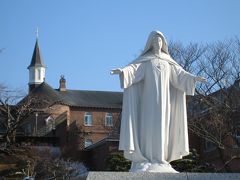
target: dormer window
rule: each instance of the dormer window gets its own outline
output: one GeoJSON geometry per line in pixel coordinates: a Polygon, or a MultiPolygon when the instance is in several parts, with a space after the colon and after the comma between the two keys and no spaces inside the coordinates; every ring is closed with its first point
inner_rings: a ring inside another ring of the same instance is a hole
{"type": "Polygon", "coordinates": [[[49,132],[53,130],[55,130],[56,126],[55,128],[55,121],[53,117],[51,116],[49,116],[49,117],[45,119],[46,127],[47,131],[49,132]]]}

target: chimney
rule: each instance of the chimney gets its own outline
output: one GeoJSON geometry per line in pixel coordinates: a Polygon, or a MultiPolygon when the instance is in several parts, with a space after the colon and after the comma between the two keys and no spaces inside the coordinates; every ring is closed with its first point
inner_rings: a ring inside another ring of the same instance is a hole
{"type": "Polygon", "coordinates": [[[61,74],[60,82],[59,80],[60,84],[59,90],[62,91],[66,91],[66,81],[63,74],[62,76],[61,74]]]}

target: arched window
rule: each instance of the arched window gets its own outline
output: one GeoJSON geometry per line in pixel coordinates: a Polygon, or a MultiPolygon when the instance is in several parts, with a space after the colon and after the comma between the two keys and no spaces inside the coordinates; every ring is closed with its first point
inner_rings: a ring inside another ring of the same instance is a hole
{"type": "Polygon", "coordinates": [[[92,121],[93,121],[92,117],[92,113],[90,112],[86,112],[84,118],[84,125],[87,126],[92,126],[92,121]]]}
{"type": "Polygon", "coordinates": [[[105,126],[113,126],[113,117],[112,113],[106,113],[105,118],[105,126]]]}
{"type": "Polygon", "coordinates": [[[55,130],[55,121],[53,117],[51,116],[50,116],[45,120],[46,124],[46,129],[48,132],[54,130],[55,130]]]}

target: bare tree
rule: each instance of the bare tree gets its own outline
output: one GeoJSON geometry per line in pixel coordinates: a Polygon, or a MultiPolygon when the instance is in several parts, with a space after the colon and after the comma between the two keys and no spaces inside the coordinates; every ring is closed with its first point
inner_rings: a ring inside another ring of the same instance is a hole
{"type": "Polygon", "coordinates": [[[56,103],[51,103],[47,100],[43,99],[39,99],[38,97],[29,95],[25,96],[24,94],[19,91],[12,91],[2,86],[3,87],[0,91],[0,122],[2,123],[6,130],[4,137],[7,143],[10,144],[15,142],[15,139],[17,130],[24,121],[31,115],[35,112],[42,112],[46,111],[49,107],[53,106],[56,103]]]}
{"type": "Polygon", "coordinates": [[[196,67],[199,61],[200,61],[203,59],[203,55],[206,51],[207,50],[206,46],[196,43],[190,43],[189,45],[185,46],[181,43],[179,42],[175,42],[171,41],[169,44],[169,51],[172,57],[187,71],[197,74],[199,74],[199,73],[201,69],[197,68],[196,67]]]}
{"type": "Polygon", "coordinates": [[[189,118],[189,129],[195,134],[209,142],[215,144],[223,161],[224,168],[227,168],[227,166],[233,159],[240,158],[238,155],[233,155],[227,158],[225,153],[238,144],[235,137],[238,132],[240,132],[239,126],[240,124],[237,120],[237,116],[240,112],[240,87],[238,82],[240,75],[240,67],[239,63],[240,57],[240,40],[236,37],[229,40],[216,42],[204,45],[200,45],[196,43],[190,43],[189,45],[185,46],[178,42],[179,43],[170,42],[170,52],[173,58],[177,60],[185,69],[193,73],[207,78],[207,83],[197,85],[196,96],[191,98],[188,106],[189,118]],[[229,140],[236,141],[233,143],[229,143],[229,140]]]}

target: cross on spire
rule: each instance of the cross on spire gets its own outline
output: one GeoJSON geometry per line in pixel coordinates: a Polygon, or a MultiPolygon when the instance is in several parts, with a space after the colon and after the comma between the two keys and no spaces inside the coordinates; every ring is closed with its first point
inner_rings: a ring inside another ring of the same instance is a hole
{"type": "Polygon", "coordinates": [[[36,38],[38,39],[39,34],[39,30],[37,26],[36,31],[36,38]]]}

